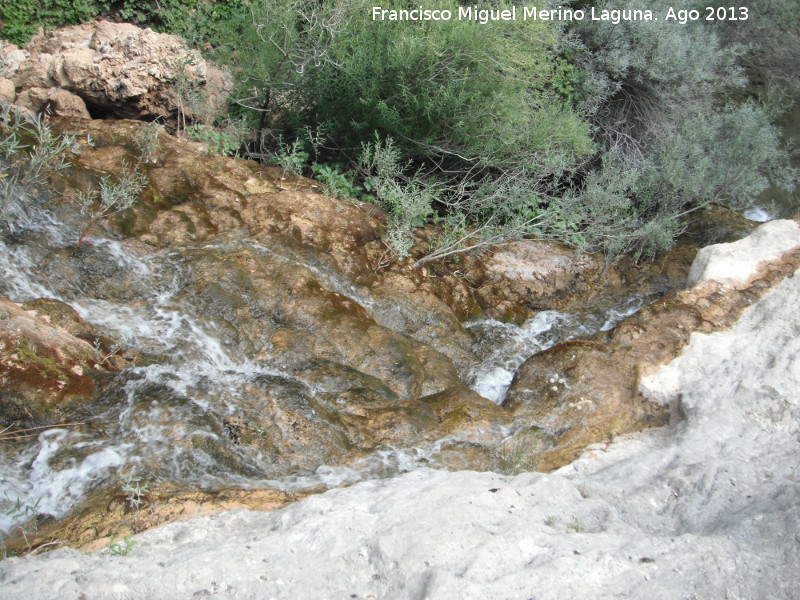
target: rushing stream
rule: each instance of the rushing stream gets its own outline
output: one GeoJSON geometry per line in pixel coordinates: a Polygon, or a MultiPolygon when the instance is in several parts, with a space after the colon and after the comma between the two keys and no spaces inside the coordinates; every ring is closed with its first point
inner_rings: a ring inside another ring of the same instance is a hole
{"type": "MultiPolygon", "coordinates": [[[[302,256],[281,254],[243,237],[223,238],[213,244],[179,248],[141,257],[117,240],[92,238],[90,246],[82,249],[108,278],[122,281],[112,294],[97,275],[65,272],[57,265],[72,249],[79,232],[43,207],[29,206],[29,214],[20,216],[14,241],[0,242],[0,295],[19,303],[40,298],[55,298],[69,304],[100,333],[153,360],[116,372],[92,406],[83,426],[48,429],[28,443],[6,443],[0,461],[0,530],[7,531],[20,516],[9,509],[16,501],[46,515],[62,516],[88,494],[132,472],[151,481],[169,481],[197,487],[275,487],[290,490],[337,486],[368,478],[386,477],[421,466],[438,466],[433,457],[447,440],[405,449],[383,446],[343,464],[320,464],[235,442],[243,422],[263,422],[264,411],[281,411],[281,405],[268,399],[279,396],[312,408],[307,411],[310,422],[326,426],[314,408],[314,400],[323,390],[316,384],[261,361],[253,361],[234,340],[230,326],[198,306],[185,286],[194,269],[202,269],[208,257],[245,251],[257,253],[261,260],[310,270],[328,288],[356,303],[369,313],[377,306],[366,290],[356,290],[339,273],[303,260],[302,256]]],[[[543,311],[521,326],[482,319],[466,324],[475,339],[473,350],[476,361],[467,375],[467,383],[482,396],[500,404],[516,369],[524,360],[562,340],[608,328],[643,306],[646,298],[637,296],[602,314],[571,314],[543,311]]]]}

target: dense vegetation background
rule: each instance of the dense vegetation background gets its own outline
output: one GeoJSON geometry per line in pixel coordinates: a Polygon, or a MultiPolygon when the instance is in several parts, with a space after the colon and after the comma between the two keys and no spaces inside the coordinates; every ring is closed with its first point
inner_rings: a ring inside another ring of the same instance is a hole
{"type": "MultiPolygon", "coordinates": [[[[219,147],[276,163],[293,172],[316,176],[332,195],[376,202],[390,215],[386,241],[400,259],[411,256],[420,263],[498,242],[528,236],[562,240],[584,250],[647,257],[671,244],[693,210],[713,201],[744,209],[769,185],[792,189],[797,178],[788,148],[774,124],[798,92],[800,8],[794,0],[752,0],[747,21],[643,22],[492,22],[373,22],[368,0],[170,0],[105,2],[94,0],[0,0],[3,38],[22,44],[40,26],[51,28],[103,17],[179,34],[213,60],[228,66],[237,80],[228,115],[186,125],[190,133],[219,141],[219,147]],[[414,229],[433,222],[438,233],[423,247],[415,243],[414,229]]],[[[668,6],[700,9],[715,2],[647,2],[655,14],[665,14],[668,6]]],[[[641,8],[641,2],[596,0],[595,8],[641,8]]],[[[416,8],[415,2],[383,2],[384,8],[416,8]]],[[[430,4],[456,11],[458,0],[443,0],[430,4]]],[[[586,8],[586,0],[558,4],[586,8]]],[[[507,7],[511,3],[497,0],[491,7],[507,7]]]]}

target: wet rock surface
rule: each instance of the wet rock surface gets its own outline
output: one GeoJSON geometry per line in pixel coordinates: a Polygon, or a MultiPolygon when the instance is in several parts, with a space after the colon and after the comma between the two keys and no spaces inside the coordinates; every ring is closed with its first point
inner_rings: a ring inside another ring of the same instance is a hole
{"type": "Polygon", "coordinates": [[[794,303],[800,292],[800,279],[796,274],[780,282],[746,310],[733,328],[712,334],[695,333],[679,358],[642,381],[642,392],[654,401],[665,399],[681,406],[680,414],[670,426],[620,438],[612,444],[595,445],[578,460],[552,474],[526,473],[512,478],[492,473],[420,470],[390,479],[373,480],[311,497],[274,512],[234,511],[157,528],[136,537],[137,544],[124,559],[101,554],[85,555],[68,549],[0,562],[0,579],[8,598],[30,598],[40,589],[55,590],[62,596],[145,598],[237,595],[278,597],[513,598],[531,596],[555,600],[579,597],[648,599],[741,597],[757,600],[791,600],[800,592],[794,572],[800,563],[796,509],[799,490],[796,445],[800,422],[797,388],[800,384],[800,316],[794,303]]]}
{"type": "MultiPolygon", "coordinates": [[[[246,161],[209,155],[205,146],[158,132],[158,154],[141,162],[140,133],[149,125],[132,121],[80,121],[53,118],[53,127],[77,136],[79,148],[47,213],[58,229],[21,231],[7,247],[30,271],[3,284],[0,292],[17,296],[92,351],[95,338],[111,358],[78,403],[62,414],[82,424],[70,431],[53,430],[28,446],[8,444],[8,481],[21,481],[11,491],[22,498],[58,481],[41,510],[59,517],[86,495],[113,486],[127,466],[136,465],[149,481],[169,481],[182,488],[270,487],[286,493],[313,491],[424,467],[510,471],[550,470],[571,461],[589,444],[669,421],[671,408],[638,395],[639,377],[680,353],[692,331],[711,331],[734,321],[739,311],[793,268],[791,256],[734,297],[718,284],[665,298],[609,331],[561,344],[528,360],[521,368],[502,407],[465,385],[472,367],[483,358],[476,341],[480,328],[463,322],[475,314],[521,322],[559,308],[598,330],[639,308],[622,307],[612,321],[606,313],[634,289],[649,301],[681,288],[696,248],[688,244],[677,247],[670,258],[643,265],[608,265],[557,246],[528,241],[505,245],[483,255],[414,268],[412,262],[390,259],[382,241],[386,219],[360,205],[323,196],[315,183],[246,161]],[[135,208],[95,227],[80,245],[82,225],[73,196],[137,161],[149,181],[135,208]],[[34,483],[24,484],[24,472],[39,464],[34,483]],[[118,355],[109,349],[122,340],[126,351],[118,355]],[[41,298],[44,286],[56,300],[41,298]]],[[[80,548],[90,543],[77,524],[60,533],[48,528],[48,534],[80,548]]],[[[136,532],[166,522],[155,517],[129,529],[136,532]]],[[[91,530],[101,537],[124,532],[107,525],[91,530]]],[[[81,514],[76,523],[94,519],[102,503],[81,514]]],[[[418,234],[420,244],[431,230],[418,234]]]]}
{"type": "Polygon", "coordinates": [[[663,297],[608,331],[587,338],[564,342],[530,358],[517,372],[503,406],[514,414],[514,420],[538,427],[544,432],[539,468],[545,470],[562,466],[574,460],[587,445],[611,439],[617,435],[668,423],[670,418],[669,405],[651,402],[639,393],[640,380],[680,354],[694,332],[711,333],[728,327],[736,321],[743,310],[778,282],[794,273],[800,264],[800,227],[795,221],[775,221],[762,226],[749,238],[740,242],[705,247],[691,269],[699,285],[674,295],[663,297]],[[730,273],[732,263],[740,266],[733,270],[744,278],[741,282],[725,278],[725,283],[703,277],[730,273]],[[752,240],[770,240],[755,253],[752,240]]]}
{"type": "Polygon", "coordinates": [[[21,305],[0,297],[0,426],[14,430],[59,422],[70,404],[88,402],[95,396],[96,386],[93,374],[118,370],[119,360],[98,338],[92,338],[92,329],[66,304],[52,300],[42,300],[21,305]]]}
{"type": "Polygon", "coordinates": [[[285,506],[306,497],[309,493],[293,493],[270,489],[249,490],[239,489],[222,489],[209,492],[196,490],[188,491],[164,484],[144,489],[141,495],[118,489],[102,490],[87,498],[82,508],[60,522],[44,521],[23,536],[16,530],[5,541],[6,550],[13,553],[25,553],[37,548],[50,549],[68,544],[72,547],[83,552],[92,552],[105,549],[115,542],[124,547],[124,538],[167,524],[220,513],[228,510],[245,509],[259,511],[271,511],[285,506]]]}

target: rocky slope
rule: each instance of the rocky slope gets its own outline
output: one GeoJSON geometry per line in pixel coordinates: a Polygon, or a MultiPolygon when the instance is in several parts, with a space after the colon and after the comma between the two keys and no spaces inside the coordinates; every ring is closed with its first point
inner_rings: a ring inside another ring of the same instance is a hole
{"type": "Polygon", "coordinates": [[[693,333],[679,358],[640,379],[639,390],[650,401],[667,406],[671,417],[668,425],[589,448],[579,459],[551,474],[527,473],[512,478],[490,473],[421,470],[392,479],[371,481],[317,495],[272,513],[237,511],[165,526],[140,535],[128,556],[86,555],[65,548],[37,557],[13,558],[0,562],[0,576],[4,597],[164,598],[187,597],[286,598],[576,598],[796,598],[800,592],[795,573],[800,564],[798,440],[800,433],[800,333],[800,277],[795,275],[800,227],[793,221],[767,225],[760,235],[783,243],[770,262],[748,267],[753,248],[729,246],[707,251],[725,256],[726,271],[718,271],[714,257],[696,270],[698,283],[687,295],[711,287],[719,301],[749,293],[754,301],[731,328],[711,333],[693,333]]]}

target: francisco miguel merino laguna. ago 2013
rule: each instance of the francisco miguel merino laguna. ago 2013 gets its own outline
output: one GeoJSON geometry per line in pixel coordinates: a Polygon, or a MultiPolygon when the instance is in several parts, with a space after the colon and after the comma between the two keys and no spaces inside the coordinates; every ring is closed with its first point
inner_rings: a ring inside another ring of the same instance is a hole
{"type": "Polygon", "coordinates": [[[699,20],[709,20],[746,21],[749,16],[749,9],[743,6],[737,7],[706,7],[701,10],[676,9],[669,7],[664,14],[656,15],[651,9],[597,9],[592,6],[588,10],[564,8],[542,9],[535,6],[513,6],[503,9],[491,9],[468,6],[459,7],[456,13],[447,9],[430,9],[420,6],[414,9],[385,9],[380,6],[373,6],[371,16],[373,21],[448,21],[452,19],[474,21],[480,24],[486,24],[493,21],[526,21],[530,20],[567,22],[572,21],[603,21],[615,24],[625,21],[656,21],[660,20],[682,24],[699,20]]]}

